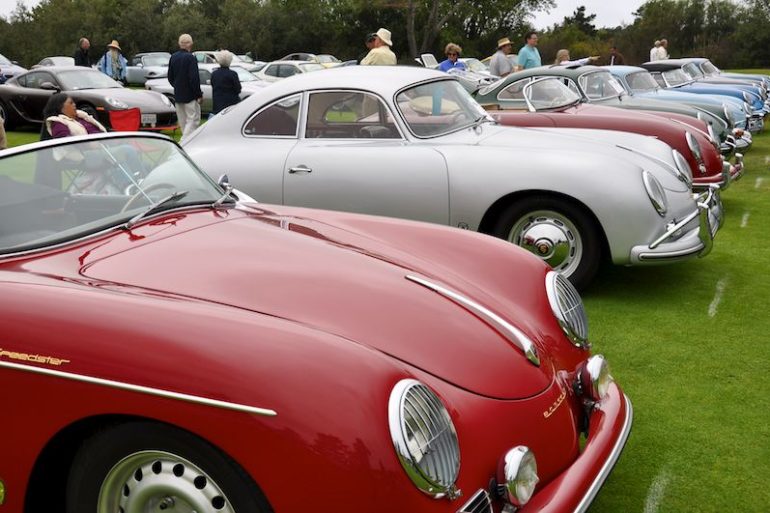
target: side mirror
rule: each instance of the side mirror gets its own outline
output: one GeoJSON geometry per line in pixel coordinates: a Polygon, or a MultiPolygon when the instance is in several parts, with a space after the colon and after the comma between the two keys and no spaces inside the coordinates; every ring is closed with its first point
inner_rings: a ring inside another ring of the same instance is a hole
{"type": "Polygon", "coordinates": [[[58,92],[60,91],[60,88],[50,82],[44,82],[40,84],[40,89],[58,92]]]}
{"type": "Polygon", "coordinates": [[[222,174],[219,178],[217,184],[224,189],[226,189],[231,186],[228,175],[226,174],[222,174]]]}

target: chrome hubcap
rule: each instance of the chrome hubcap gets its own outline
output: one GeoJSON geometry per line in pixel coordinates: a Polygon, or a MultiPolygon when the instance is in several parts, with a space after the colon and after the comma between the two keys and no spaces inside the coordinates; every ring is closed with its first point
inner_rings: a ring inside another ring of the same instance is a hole
{"type": "Polygon", "coordinates": [[[508,240],[538,256],[556,270],[567,276],[571,275],[577,269],[583,254],[583,249],[578,230],[572,222],[561,214],[554,211],[543,210],[528,213],[516,222],[509,233],[508,240]]]}
{"type": "Polygon", "coordinates": [[[209,512],[226,513],[235,513],[231,505],[218,485],[208,475],[195,465],[185,459],[170,453],[159,451],[142,451],[128,456],[115,465],[107,474],[100,490],[97,513],[205,513],[209,512]]]}

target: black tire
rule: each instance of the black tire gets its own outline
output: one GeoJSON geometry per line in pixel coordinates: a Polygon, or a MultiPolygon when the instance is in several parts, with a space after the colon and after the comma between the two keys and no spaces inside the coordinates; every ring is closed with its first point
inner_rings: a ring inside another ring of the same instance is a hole
{"type": "Polygon", "coordinates": [[[202,512],[268,513],[273,512],[262,492],[240,466],[219,450],[191,433],[163,424],[145,421],[136,421],[112,427],[97,433],[85,441],[76,454],[69,474],[66,491],[66,513],[130,510],[126,506],[143,507],[165,501],[176,502],[202,512]],[[157,492],[158,483],[163,483],[164,493],[157,492]],[[180,491],[178,496],[169,490],[175,488],[180,491]]]}
{"type": "Polygon", "coordinates": [[[0,117],[2,117],[4,121],[5,129],[9,130],[15,128],[16,124],[15,119],[13,119],[11,112],[7,106],[4,102],[0,101],[0,117]]]}
{"type": "Polygon", "coordinates": [[[493,228],[493,235],[523,247],[539,257],[570,280],[577,289],[584,289],[596,275],[602,255],[602,239],[598,228],[592,218],[580,208],[567,200],[546,195],[534,195],[517,200],[506,208],[499,217],[493,228]],[[525,239],[525,234],[531,239],[528,243],[525,239]]]}

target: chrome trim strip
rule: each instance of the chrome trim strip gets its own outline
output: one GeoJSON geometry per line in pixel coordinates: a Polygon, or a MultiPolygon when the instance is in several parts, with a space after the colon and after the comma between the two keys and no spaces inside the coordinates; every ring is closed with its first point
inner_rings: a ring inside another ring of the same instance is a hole
{"type": "Polygon", "coordinates": [[[576,513],[582,513],[586,511],[599,491],[615,465],[625,445],[631,430],[633,419],[633,409],[629,399],[624,393],[623,397],[626,404],[626,416],[621,434],[616,443],[615,446],[583,498],[574,511],[576,513]]]}
{"type": "Polygon", "coordinates": [[[45,368],[0,361],[0,368],[5,368],[60,378],[140,393],[160,397],[224,409],[266,416],[277,416],[277,412],[273,410],[234,403],[149,387],[77,374],[59,371],[45,368]]]}
{"type": "Polygon", "coordinates": [[[458,304],[480,318],[501,334],[515,346],[523,351],[524,354],[533,365],[540,366],[540,361],[535,344],[520,330],[493,312],[481,305],[451,290],[414,275],[406,275],[405,278],[436,292],[444,296],[458,304]]]}

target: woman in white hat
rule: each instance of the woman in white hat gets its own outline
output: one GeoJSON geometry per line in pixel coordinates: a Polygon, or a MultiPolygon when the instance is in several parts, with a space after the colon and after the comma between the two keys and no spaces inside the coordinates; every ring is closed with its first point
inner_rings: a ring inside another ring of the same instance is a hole
{"type": "Polygon", "coordinates": [[[113,40],[110,44],[107,45],[108,50],[107,51],[98,62],[97,66],[100,71],[117,81],[125,82],[126,78],[127,59],[121,54],[121,50],[117,40],[113,40]]]}
{"type": "Polygon", "coordinates": [[[373,35],[375,36],[372,42],[372,48],[360,64],[363,65],[396,65],[397,61],[395,54],[391,50],[392,43],[391,38],[391,31],[381,28],[373,35]]]}

